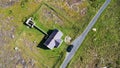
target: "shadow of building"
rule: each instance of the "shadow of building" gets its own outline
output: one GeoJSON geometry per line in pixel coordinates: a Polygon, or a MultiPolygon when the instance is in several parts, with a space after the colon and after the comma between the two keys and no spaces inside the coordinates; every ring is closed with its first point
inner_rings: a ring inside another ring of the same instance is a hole
{"type": "Polygon", "coordinates": [[[42,42],[41,40],[37,47],[40,48],[47,50],[50,49],[44,45],[45,41],[47,40],[49,36],[53,31],[54,30],[48,30],[47,34],[49,35],[45,35],[42,40],[42,42]]]}

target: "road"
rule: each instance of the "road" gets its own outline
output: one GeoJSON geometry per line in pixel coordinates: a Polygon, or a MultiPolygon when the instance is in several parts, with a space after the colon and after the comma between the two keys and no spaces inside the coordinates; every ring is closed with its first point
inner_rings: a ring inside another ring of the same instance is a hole
{"type": "Polygon", "coordinates": [[[74,40],[71,44],[75,45],[74,46],[70,53],[67,53],[67,54],[63,62],[60,67],[61,68],[66,68],[67,65],[70,61],[78,49],[81,45],[86,36],[96,22],[100,16],[101,14],[108,5],[109,4],[111,0],[106,0],[104,4],[103,4],[99,10],[90,22],[82,34],[74,40]]]}

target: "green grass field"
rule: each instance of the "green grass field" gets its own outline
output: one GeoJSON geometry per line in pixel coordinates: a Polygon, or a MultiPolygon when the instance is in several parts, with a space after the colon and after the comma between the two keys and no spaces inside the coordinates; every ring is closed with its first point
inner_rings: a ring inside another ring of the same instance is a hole
{"type": "Polygon", "coordinates": [[[120,6],[118,2],[118,0],[114,0],[114,1],[112,0],[110,4],[107,8],[103,13],[97,22],[94,26],[94,27],[98,30],[95,32],[91,30],[88,34],[86,38],[83,43],[79,49],[76,54],[71,61],[68,67],[69,68],[87,68],[85,67],[93,68],[98,67],[98,68],[102,67],[115,68],[119,68],[120,66],[120,15],[119,17],[120,13],[119,6],[120,6]]]}
{"type": "MultiPolygon", "coordinates": [[[[1,47],[0,53],[2,57],[1,58],[0,63],[5,64],[1,67],[4,68],[11,68],[14,66],[18,67],[19,68],[24,67],[24,64],[29,67],[32,67],[30,63],[29,62],[34,63],[33,68],[47,68],[45,67],[52,68],[59,68],[60,65],[64,59],[66,53],[66,47],[69,45],[64,42],[63,43],[60,47],[53,50],[50,50],[39,47],[41,44],[40,42],[43,40],[44,36],[44,34],[33,28],[29,28],[25,25],[23,24],[27,18],[32,17],[33,17],[36,24],[38,26],[47,32],[48,31],[56,28],[60,29],[63,33],[64,34],[63,38],[68,35],[73,39],[70,41],[73,41],[77,36],[81,34],[89,22],[95,14],[99,8],[104,2],[105,0],[100,1],[96,1],[93,3],[90,1],[85,1],[78,5],[79,11],[76,12],[75,10],[76,10],[75,6],[71,9],[65,2],[61,2],[61,0],[55,1],[44,1],[36,2],[33,0],[22,0],[19,2],[17,2],[13,5],[7,8],[0,8],[0,17],[1,15],[0,22],[0,28],[3,33],[4,33],[5,30],[5,35],[3,35],[3,39],[0,40],[4,40],[7,42],[4,47],[1,47]],[[12,28],[14,28],[12,35],[16,36],[14,37],[16,38],[12,39],[7,35],[11,34],[8,32],[12,32],[12,28]],[[15,60],[11,60],[3,61],[9,58],[15,58],[15,60]],[[14,48],[17,47],[19,48],[19,51],[15,51],[14,48]],[[22,63],[19,59],[19,57],[24,61],[23,66],[22,63]],[[84,10],[85,14],[80,13],[83,12],[80,10],[84,10]],[[18,55],[16,54],[20,55],[16,58],[14,57],[18,55]],[[9,20],[10,18],[10,21],[6,22],[6,20],[9,20]],[[14,63],[9,63],[12,61],[14,63]],[[16,65],[13,64],[17,63],[16,64],[16,65]],[[3,53],[4,55],[1,54],[3,53]],[[4,53],[5,51],[5,55],[4,53]]],[[[83,43],[83,45],[82,45],[83,47],[80,48],[78,52],[75,56],[71,63],[77,60],[77,59],[81,53],[84,54],[84,49],[90,48],[84,45],[89,45],[88,43],[83,43]]],[[[88,34],[89,39],[88,37],[85,41],[89,40],[90,39],[89,35],[91,36],[95,33],[93,32],[92,32],[88,34]]],[[[94,35],[98,36],[99,40],[104,39],[100,36],[96,34],[100,34],[99,33],[95,32],[97,33],[94,35]]],[[[103,27],[98,24],[99,25],[95,26],[97,29],[97,31],[101,29],[96,27],[103,27]]],[[[102,44],[100,41],[95,44],[96,45],[101,43],[102,46],[102,44]]],[[[111,35],[106,37],[108,40],[111,36],[111,35]]],[[[89,41],[89,42],[91,46],[93,44],[89,41]]],[[[77,62],[73,63],[76,65],[77,62]]],[[[103,34],[104,31],[100,33],[103,34]]],[[[107,25],[106,23],[106,26],[104,25],[105,28],[107,25]]],[[[113,27],[111,24],[111,28],[113,27]]]]}

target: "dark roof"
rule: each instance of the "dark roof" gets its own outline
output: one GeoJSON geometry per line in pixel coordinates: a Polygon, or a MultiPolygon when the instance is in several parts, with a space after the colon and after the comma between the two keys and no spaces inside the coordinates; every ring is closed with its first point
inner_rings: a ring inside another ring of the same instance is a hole
{"type": "Polygon", "coordinates": [[[55,48],[53,47],[57,47],[61,44],[62,40],[61,37],[63,36],[62,32],[57,29],[55,29],[48,38],[45,42],[44,45],[51,49],[55,48]]]}
{"type": "Polygon", "coordinates": [[[46,41],[45,44],[48,45],[57,33],[58,31],[59,30],[55,29],[46,41]]]}

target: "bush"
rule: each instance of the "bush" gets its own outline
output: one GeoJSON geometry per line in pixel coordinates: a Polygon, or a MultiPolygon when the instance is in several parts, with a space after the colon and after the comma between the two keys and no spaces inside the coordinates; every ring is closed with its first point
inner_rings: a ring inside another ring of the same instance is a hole
{"type": "Polygon", "coordinates": [[[12,14],[12,10],[10,10],[9,9],[8,14],[12,14]]]}
{"type": "Polygon", "coordinates": [[[21,4],[21,8],[25,8],[25,3],[29,2],[27,1],[29,0],[22,0],[20,6],[21,4]]]}

